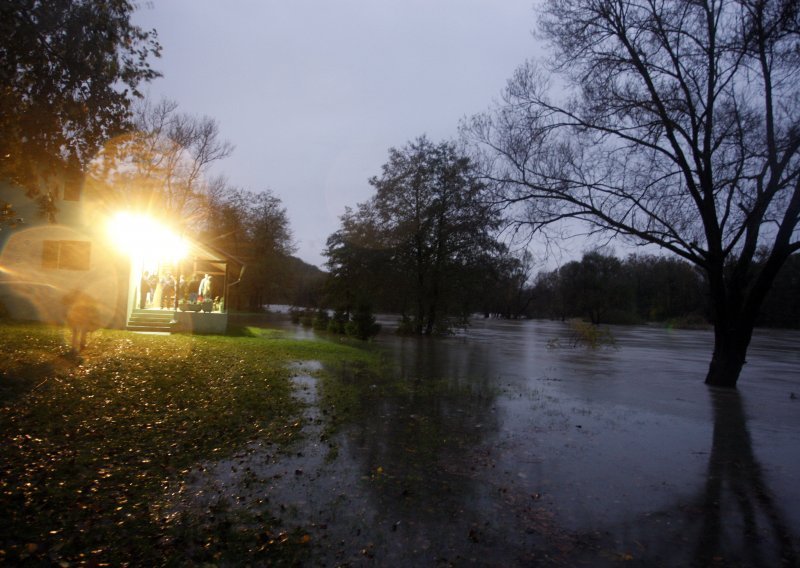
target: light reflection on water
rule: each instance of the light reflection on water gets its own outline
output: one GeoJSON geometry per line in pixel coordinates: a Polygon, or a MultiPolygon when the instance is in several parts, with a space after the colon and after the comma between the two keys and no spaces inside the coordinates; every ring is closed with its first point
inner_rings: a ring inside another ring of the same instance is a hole
{"type": "Polygon", "coordinates": [[[643,328],[613,328],[617,349],[547,348],[550,339],[568,334],[565,323],[479,320],[466,332],[444,339],[402,338],[383,333],[377,341],[394,364],[390,377],[366,377],[336,368],[341,380],[361,382],[354,417],[338,433],[339,455],[331,462],[320,458],[326,448],[311,438],[302,477],[288,474],[299,462],[272,463],[287,470],[290,485],[267,487],[274,500],[293,500],[287,522],[313,527],[318,564],[435,565],[439,563],[494,565],[590,562],[593,566],[633,560],[655,566],[724,561],[771,565],[797,560],[800,503],[798,435],[800,431],[800,401],[789,398],[792,391],[800,395],[800,333],[772,332],[757,335],[737,393],[707,389],[703,384],[713,337],[709,332],[643,328]]]}

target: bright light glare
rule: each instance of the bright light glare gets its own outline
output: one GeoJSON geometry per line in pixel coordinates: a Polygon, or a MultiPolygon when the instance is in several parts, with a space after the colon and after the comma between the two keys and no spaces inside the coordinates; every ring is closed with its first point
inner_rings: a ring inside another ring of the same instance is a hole
{"type": "Polygon", "coordinates": [[[143,259],[158,259],[176,261],[186,256],[189,248],[187,242],[149,216],[121,212],[117,214],[110,220],[108,228],[111,238],[117,247],[133,257],[143,259]]]}

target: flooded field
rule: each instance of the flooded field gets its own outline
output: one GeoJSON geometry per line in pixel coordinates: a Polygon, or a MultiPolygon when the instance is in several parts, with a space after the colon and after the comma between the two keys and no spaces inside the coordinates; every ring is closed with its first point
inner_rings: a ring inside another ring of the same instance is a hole
{"type": "MultiPolygon", "coordinates": [[[[713,340],[709,332],[640,327],[612,329],[616,345],[595,350],[569,347],[566,323],[478,320],[466,332],[444,339],[400,338],[384,332],[376,341],[387,357],[386,371],[378,376],[345,366],[324,370],[328,378],[318,379],[314,364],[297,367],[296,392],[307,404],[304,442],[287,455],[255,443],[229,460],[208,465],[182,482],[198,507],[220,506],[279,516],[288,531],[301,530],[312,548],[313,565],[449,566],[618,565],[676,566],[681,565],[768,566],[797,565],[800,546],[800,333],[766,331],[756,336],[737,392],[709,389],[703,383],[713,340]],[[320,408],[320,393],[334,381],[353,393],[347,408],[320,408]],[[327,436],[325,426],[333,417],[342,421],[334,436],[327,436]]],[[[310,333],[281,319],[273,323],[300,335],[310,333]]]]}

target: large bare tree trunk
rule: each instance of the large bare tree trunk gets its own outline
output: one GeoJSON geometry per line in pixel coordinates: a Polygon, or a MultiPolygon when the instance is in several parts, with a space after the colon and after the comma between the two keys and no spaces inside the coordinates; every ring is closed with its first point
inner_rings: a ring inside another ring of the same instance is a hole
{"type": "Polygon", "coordinates": [[[715,323],[715,336],[714,349],[705,383],[712,386],[735,388],[743,367],[746,362],[746,354],[754,326],[743,324],[739,327],[732,328],[715,323]]]}
{"type": "Polygon", "coordinates": [[[760,266],[756,268],[751,260],[741,264],[726,278],[722,262],[709,274],[712,314],[714,325],[714,349],[705,382],[709,385],[735,388],[746,359],[746,355],[754,330],[759,311],[781,267],[789,256],[789,249],[785,246],[779,248],[760,266]]]}

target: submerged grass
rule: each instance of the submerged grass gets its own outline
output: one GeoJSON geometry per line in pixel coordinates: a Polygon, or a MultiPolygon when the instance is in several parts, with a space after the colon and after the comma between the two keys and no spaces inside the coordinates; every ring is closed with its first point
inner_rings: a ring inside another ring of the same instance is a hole
{"type": "Polygon", "coordinates": [[[0,453],[0,563],[40,565],[121,564],[156,565],[213,562],[228,558],[234,546],[238,562],[269,554],[270,564],[293,563],[304,556],[303,538],[267,538],[272,520],[262,518],[249,534],[226,534],[223,526],[235,526],[217,517],[213,534],[208,534],[208,518],[181,525],[178,539],[155,505],[172,478],[185,474],[195,463],[227,457],[251,440],[265,440],[285,447],[301,434],[301,404],[291,396],[291,362],[307,360],[364,365],[375,355],[350,345],[324,341],[291,339],[274,330],[244,328],[235,336],[155,336],[108,330],[96,332],[81,357],[69,353],[62,330],[51,326],[2,322],[0,326],[0,432],[4,451],[0,453]],[[186,557],[186,534],[193,538],[192,557],[186,557]]]}

